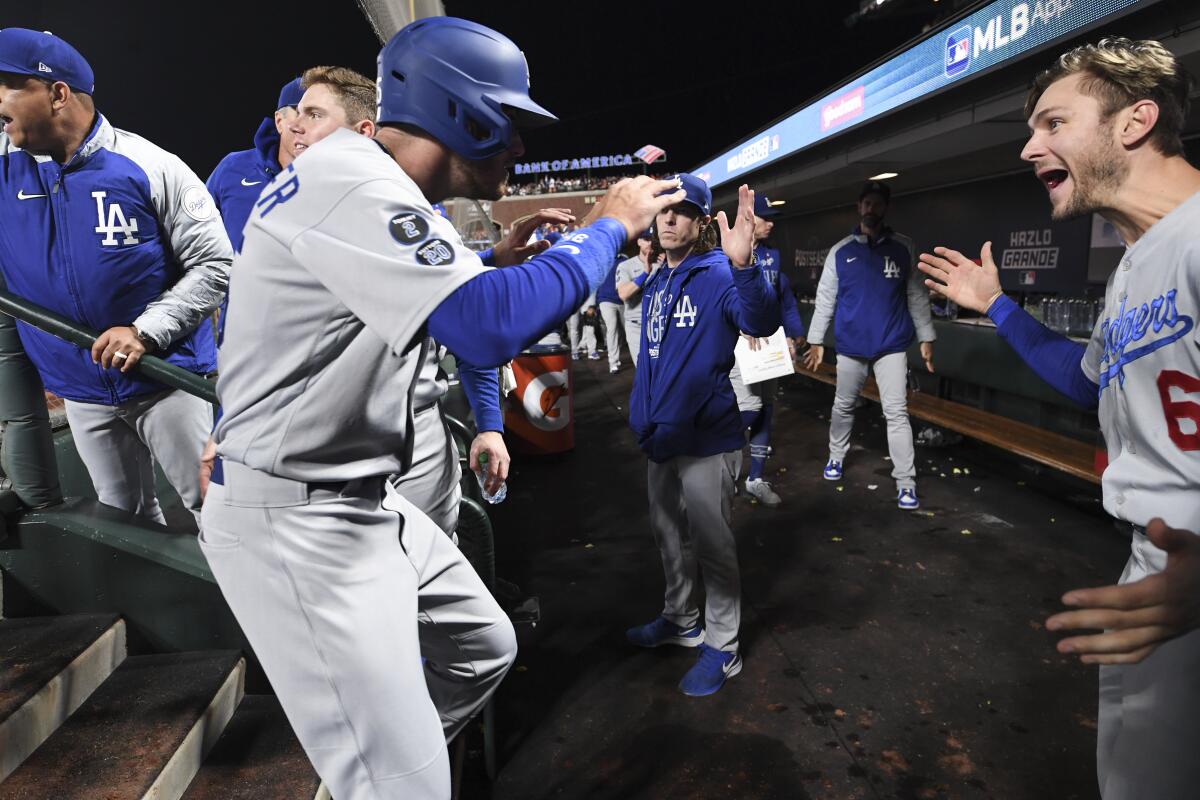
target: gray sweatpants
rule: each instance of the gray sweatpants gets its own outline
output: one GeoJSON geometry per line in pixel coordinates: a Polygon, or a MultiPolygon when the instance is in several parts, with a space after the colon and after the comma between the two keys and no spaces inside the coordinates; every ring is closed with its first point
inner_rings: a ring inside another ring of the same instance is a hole
{"type": "Polygon", "coordinates": [[[0,424],[3,428],[0,449],[0,463],[13,485],[13,489],[24,505],[35,507],[56,503],[62,500],[52,435],[42,382],[39,374],[24,352],[13,317],[0,313],[0,424]]]}
{"type": "Polygon", "coordinates": [[[636,368],[642,342],[642,324],[640,315],[631,319],[627,309],[624,324],[625,337],[634,367],[636,368]]]}
{"type": "MultiPolygon", "coordinates": [[[[1200,680],[1200,629],[1161,644],[1139,664],[1100,666],[1099,671],[1099,702],[1097,744],[1097,770],[1100,792],[1104,800],[1189,800],[1196,797],[1200,777],[1200,680]]],[[[1125,583],[1145,575],[1134,555],[1127,563],[1120,582],[1125,583]]],[[[1144,536],[1140,529],[1135,529],[1134,537],[1144,536]]]]}
{"type": "Polygon", "coordinates": [[[389,479],[398,492],[424,513],[448,535],[453,535],[458,521],[461,496],[461,469],[455,444],[447,429],[439,407],[435,405],[416,414],[414,418],[414,437],[413,462],[408,472],[402,476],[391,476],[389,479]]]}
{"type": "Polygon", "coordinates": [[[907,375],[907,355],[901,351],[870,360],[837,354],[837,382],[834,402],[831,415],[829,452],[831,461],[843,462],[849,448],[856,403],[869,371],[873,369],[887,426],[888,447],[893,466],[892,474],[898,489],[915,489],[915,456],[912,432],[906,405],[907,375]]]}
{"type": "Polygon", "coordinates": [[[607,353],[610,368],[614,369],[620,366],[620,346],[621,332],[624,326],[625,309],[623,303],[600,302],[599,307],[601,316],[604,322],[607,353]]]}
{"type": "Polygon", "coordinates": [[[450,777],[446,744],[490,697],[515,659],[516,641],[513,627],[468,562],[443,532],[381,478],[353,481],[339,489],[292,481],[225,461],[223,485],[211,484],[204,505],[200,544],[222,592],[253,647],[309,759],[336,800],[449,799],[450,777]]]}
{"type": "Polygon", "coordinates": [[[157,462],[185,505],[198,519],[201,502],[198,473],[200,456],[213,426],[213,407],[204,400],[179,390],[168,390],[161,393],[128,401],[116,406],[66,401],[66,412],[77,450],[90,475],[100,502],[134,513],[163,524],[165,520],[156,494],[154,466],[157,462]]]}
{"type": "Polygon", "coordinates": [[[693,595],[698,565],[706,595],[705,622],[705,644],[729,652],[737,652],[740,621],[740,578],[735,541],[731,526],[732,500],[741,460],[740,450],[706,457],[679,456],[663,463],[648,461],[649,521],[662,558],[666,584],[663,617],[675,624],[688,629],[699,621],[699,613],[693,595]]]}

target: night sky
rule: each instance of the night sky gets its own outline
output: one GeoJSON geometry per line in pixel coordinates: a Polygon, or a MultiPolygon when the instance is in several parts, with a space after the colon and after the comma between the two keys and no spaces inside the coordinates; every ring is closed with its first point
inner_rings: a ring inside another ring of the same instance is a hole
{"type": "MultiPolygon", "coordinates": [[[[848,28],[843,20],[858,9],[858,0],[727,4],[728,15],[698,4],[614,2],[584,6],[533,2],[445,0],[446,12],[490,25],[513,38],[528,56],[533,97],[560,117],[559,124],[527,134],[528,161],[630,152],[649,142],[667,149],[671,169],[691,168],[919,34],[923,25],[948,10],[951,0],[892,0],[892,13],[848,28]]],[[[44,0],[26,8],[6,1],[0,24],[51,30],[76,45],[96,70],[96,104],[116,126],[131,130],[180,155],[203,179],[226,152],[249,147],[258,122],[272,111],[280,85],[315,63],[346,65],[373,77],[379,43],[353,0],[325,0],[317,13],[310,5],[224,0],[189,4],[146,0],[44,0]]]]}

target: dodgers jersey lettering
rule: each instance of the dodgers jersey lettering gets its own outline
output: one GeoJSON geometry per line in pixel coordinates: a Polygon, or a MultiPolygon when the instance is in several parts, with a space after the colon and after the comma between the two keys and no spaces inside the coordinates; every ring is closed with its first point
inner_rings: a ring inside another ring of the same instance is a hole
{"type": "Polygon", "coordinates": [[[242,252],[236,257],[226,338],[220,353],[218,391],[225,414],[214,432],[221,456],[268,473],[301,481],[340,481],[402,472],[422,355],[427,349],[423,326],[435,307],[459,286],[487,269],[463,243],[449,221],[435,214],[417,186],[372,139],[340,129],[306,151],[265,187],[247,224],[242,252]]]}
{"type": "MultiPolygon", "coordinates": [[[[1100,386],[1099,419],[1110,462],[1102,477],[1105,509],[1114,516],[1143,527],[1156,515],[1172,526],[1200,532],[1200,505],[1196,495],[1200,480],[1200,342],[1195,325],[1200,309],[1200,246],[1194,233],[1200,225],[1200,192],[1158,221],[1126,253],[1107,283],[1104,317],[1097,323],[1081,364],[1086,377],[1100,386]]],[[[1134,540],[1134,563],[1143,573],[1130,575],[1130,581],[1165,568],[1165,554],[1145,541],[1134,540]]]]}

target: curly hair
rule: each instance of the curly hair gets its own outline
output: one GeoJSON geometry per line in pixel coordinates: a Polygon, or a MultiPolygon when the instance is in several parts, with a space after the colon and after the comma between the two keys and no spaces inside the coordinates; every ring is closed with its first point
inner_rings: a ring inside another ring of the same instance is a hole
{"type": "Polygon", "coordinates": [[[1051,84],[1063,78],[1082,73],[1086,76],[1080,85],[1081,90],[1099,101],[1103,120],[1107,120],[1118,111],[1144,99],[1154,100],[1159,109],[1159,116],[1150,135],[1150,143],[1165,156],[1181,155],[1183,151],[1181,136],[1188,110],[1191,78],[1173,54],[1159,42],[1151,40],[1134,41],[1123,37],[1110,37],[1093,44],[1085,44],[1064,53],[1047,69],[1036,76],[1025,103],[1025,116],[1030,118],[1039,99],[1051,84]]]}

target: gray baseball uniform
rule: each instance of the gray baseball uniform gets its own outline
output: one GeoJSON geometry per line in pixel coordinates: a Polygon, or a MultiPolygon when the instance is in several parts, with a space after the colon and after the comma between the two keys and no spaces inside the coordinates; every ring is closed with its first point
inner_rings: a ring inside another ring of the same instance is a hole
{"type": "Polygon", "coordinates": [[[245,242],[236,267],[218,388],[225,414],[214,432],[224,472],[205,499],[201,545],[218,582],[261,662],[308,756],[337,800],[450,797],[446,742],[491,695],[515,659],[514,629],[468,563],[437,526],[385,482],[385,475],[407,472],[416,454],[417,384],[429,344],[424,321],[451,292],[486,269],[395,162],[370,139],[341,129],[309,149],[266,187],[245,230],[245,242]]]}
{"type": "MultiPolygon", "coordinates": [[[[1200,254],[1194,233],[1200,226],[1200,192],[1157,222],[1128,250],[1107,284],[1104,318],[1098,322],[1081,364],[1085,375],[1100,386],[1099,419],[1110,459],[1102,478],[1104,509],[1131,526],[1132,552],[1119,582],[1130,583],[1163,571],[1167,554],[1148,541],[1143,529],[1153,517],[1162,517],[1168,525],[1200,533],[1200,427],[1200,330],[1200,254]]],[[[1101,666],[1097,771],[1104,800],[1193,798],[1200,783],[1200,759],[1196,758],[1200,729],[1200,629],[1162,644],[1139,664],[1101,666]]]]}
{"type": "MultiPolygon", "coordinates": [[[[624,327],[626,339],[634,365],[636,368],[641,347],[642,313],[642,294],[640,290],[625,301],[624,318],[624,327]]],[[[638,255],[618,263],[615,279],[616,286],[632,281],[645,270],[645,264],[638,255]]]]}

